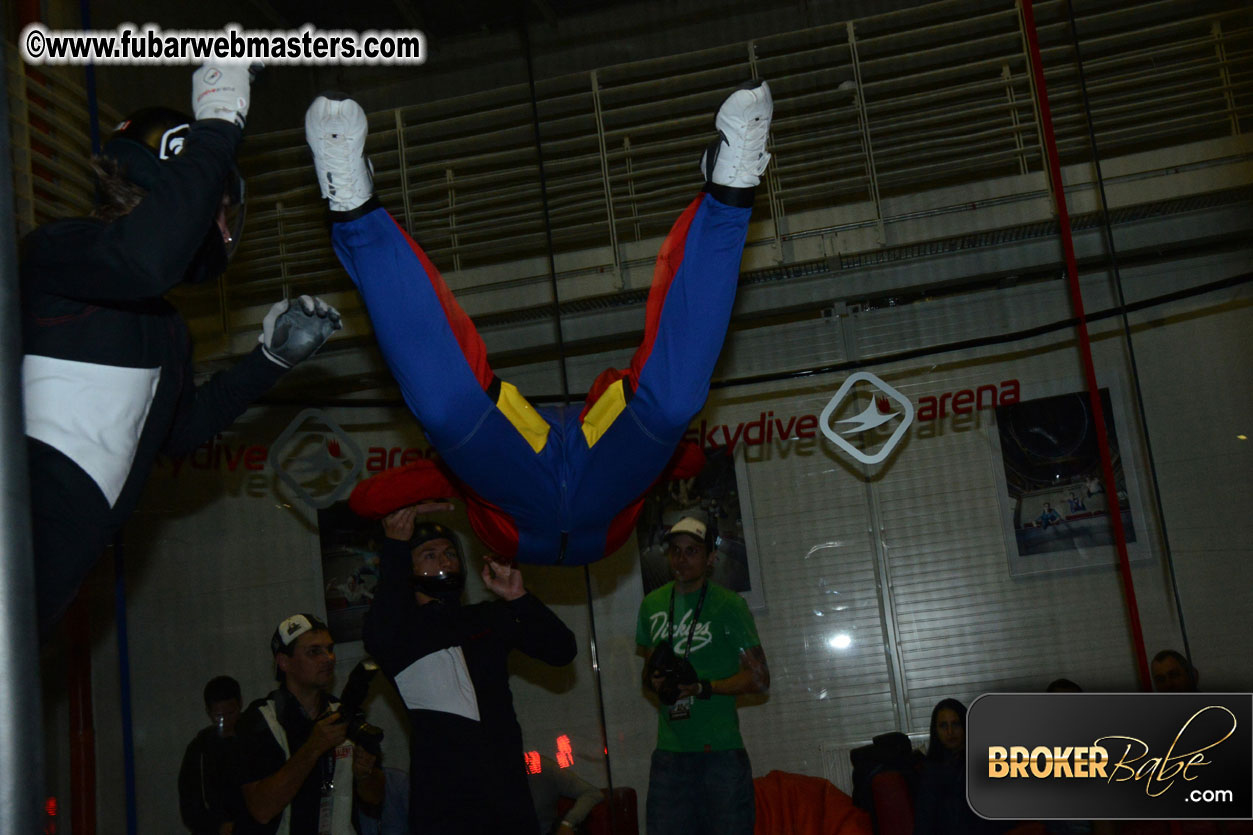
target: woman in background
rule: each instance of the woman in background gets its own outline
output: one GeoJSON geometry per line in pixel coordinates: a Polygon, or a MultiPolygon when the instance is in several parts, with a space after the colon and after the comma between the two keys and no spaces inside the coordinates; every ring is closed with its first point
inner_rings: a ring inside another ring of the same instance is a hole
{"type": "Polygon", "coordinates": [[[965,727],[966,707],[954,698],[941,700],[933,709],[930,725],[930,738],[917,790],[914,835],[980,835],[1006,832],[1013,823],[986,820],[976,815],[967,803],[965,777],[965,727]]]}

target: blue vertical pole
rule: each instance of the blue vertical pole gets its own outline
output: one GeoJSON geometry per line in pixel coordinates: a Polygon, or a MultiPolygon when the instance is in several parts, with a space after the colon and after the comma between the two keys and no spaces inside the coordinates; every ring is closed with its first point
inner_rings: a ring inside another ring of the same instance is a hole
{"type": "MultiPolygon", "coordinates": [[[[126,606],[124,549],[120,533],[114,543],[115,579],[115,621],[117,633],[120,714],[122,735],[127,835],[137,835],[137,811],[129,655],[126,606]]],[[[99,113],[94,65],[89,63],[85,67],[85,84],[92,152],[99,155],[102,146],[99,125],[99,113]]],[[[81,27],[86,31],[91,30],[89,0],[80,0],[81,27]]]]}
{"type": "MultiPolygon", "coordinates": [[[[89,119],[89,125],[92,153],[99,154],[102,146],[98,121],[98,107],[95,82],[94,64],[88,62],[85,66],[85,85],[89,119]]],[[[90,23],[89,0],[80,0],[80,10],[82,26],[85,31],[90,30],[90,23]]]]}

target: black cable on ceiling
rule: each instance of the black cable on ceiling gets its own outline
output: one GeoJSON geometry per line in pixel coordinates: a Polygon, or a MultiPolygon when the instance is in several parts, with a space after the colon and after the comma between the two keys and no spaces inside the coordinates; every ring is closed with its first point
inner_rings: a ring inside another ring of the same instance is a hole
{"type": "MultiPolygon", "coordinates": [[[[870,358],[826,364],[799,369],[744,376],[713,381],[710,389],[730,388],[772,382],[788,381],[901,362],[932,356],[1025,340],[1074,327],[1078,321],[1073,317],[1013,331],[900,351],[870,358]]],[[[1203,284],[1086,314],[1089,322],[1099,321],[1253,283],[1253,272],[1247,272],[1203,284]]],[[[400,397],[378,398],[330,398],[284,397],[266,396],[257,405],[299,405],[323,408],[337,407],[362,408],[406,408],[400,397]]],[[[563,402],[564,395],[528,395],[526,400],[538,404],[563,402]]]]}

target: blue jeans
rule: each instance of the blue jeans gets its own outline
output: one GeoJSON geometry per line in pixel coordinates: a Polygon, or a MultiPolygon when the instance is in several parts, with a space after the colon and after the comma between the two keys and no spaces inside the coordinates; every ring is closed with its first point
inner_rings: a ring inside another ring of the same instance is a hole
{"type": "Polygon", "coordinates": [[[755,802],[750,760],[744,748],[730,751],[681,753],[656,750],[652,756],[646,810],[646,835],[691,835],[696,832],[711,835],[753,835],[755,820],[755,802]]]}

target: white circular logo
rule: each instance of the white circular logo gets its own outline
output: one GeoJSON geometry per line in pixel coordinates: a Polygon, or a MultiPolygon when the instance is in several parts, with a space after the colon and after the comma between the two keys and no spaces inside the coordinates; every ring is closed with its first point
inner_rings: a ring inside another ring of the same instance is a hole
{"type": "Polygon", "coordinates": [[[190,126],[185,123],[171,128],[164,132],[158,146],[158,158],[164,160],[179,155],[183,149],[186,132],[190,126]]]}

